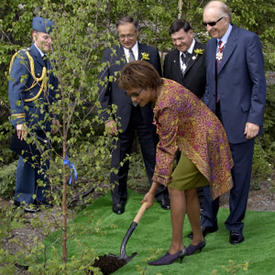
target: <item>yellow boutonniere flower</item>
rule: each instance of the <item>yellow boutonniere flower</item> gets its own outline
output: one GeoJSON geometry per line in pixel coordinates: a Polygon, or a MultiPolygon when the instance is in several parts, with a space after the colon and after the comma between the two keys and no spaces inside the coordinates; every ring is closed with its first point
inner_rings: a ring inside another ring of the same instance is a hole
{"type": "Polygon", "coordinates": [[[249,263],[247,262],[246,262],[243,267],[243,270],[246,271],[248,270],[249,263]]]}
{"type": "Polygon", "coordinates": [[[198,49],[200,48],[196,49],[195,48],[194,52],[196,55],[203,54],[204,50],[205,49],[198,49]]]}
{"type": "Polygon", "coordinates": [[[142,56],[141,60],[150,60],[149,54],[145,52],[142,52],[141,55],[142,56]]]}

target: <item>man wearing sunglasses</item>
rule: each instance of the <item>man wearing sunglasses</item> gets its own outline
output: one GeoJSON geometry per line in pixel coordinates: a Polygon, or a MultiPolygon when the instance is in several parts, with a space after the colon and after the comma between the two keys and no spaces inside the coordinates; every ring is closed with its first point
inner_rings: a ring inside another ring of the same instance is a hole
{"type": "MultiPolygon", "coordinates": [[[[115,148],[112,153],[112,168],[117,169],[118,173],[111,172],[111,183],[113,187],[112,194],[113,207],[112,208],[114,213],[121,214],[125,211],[125,206],[127,199],[127,181],[129,166],[129,161],[125,161],[126,156],[131,153],[132,146],[135,134],[137,132],[138,137],[148,178],[151,184],[155,163],[155,153],[157,140],[155,127],[152,123],[153,119],[153,110],[151,104],[144,106],[132,103],[130,97],[118,86],[116,81],[118,74],[127,63],[136,60],[144,60],[152,64],[161,76],[161,69],[159,53],[155,47],[149,46],[138,42],[138,23],[132,18],[127,16],[120,19],[117,24],[118,39],[121,45],[106,49],[103,54],[102,63],[106,65],[100,74],[99,79],[99,99],[103,111],[102,115],[105,122],[105,128],[110,134],[119,136],[115,148]],[[112,105],[117,105],[116,114],[110,117],[108,111],[112,110],[112,105]]],[[[169,209],[170,205],[167,187],[160,186],[156,194],[156,198],[163,209],[169,209]]],[[[136,98],[140,95],[137,93],[136,98]]]]}
{"type": "MultiPolygon", "coordinates": [[[[230,213],[225,224],[230,233],[228,241],[232,244],[236,244],[240,243],[245,239],[242,232],[244,226],[243,221],[245,214],[247,204],[250,182],[254,144],[255,137],[262,133],[266,93],[263,55],[259,38],[256,34],[236,27],[231,22],[231,13],[228,7],[222,1],[211,1],[205,6],[203,16],[203,24],[212,38],[208,41],[206,62],[207,64],[206,89],[204,97],[204,101],[216,114],[222,122],[226,131],[229,140],[234,162],[234,166],[232,170],[234,185],[229,197],[230,213]]],[[[219,199],[212,201],[208,187],[204,189],[204,203],[201,224],[204,235],[214,232],[218,230],[217,215],[219,207],[219,199]]]]}

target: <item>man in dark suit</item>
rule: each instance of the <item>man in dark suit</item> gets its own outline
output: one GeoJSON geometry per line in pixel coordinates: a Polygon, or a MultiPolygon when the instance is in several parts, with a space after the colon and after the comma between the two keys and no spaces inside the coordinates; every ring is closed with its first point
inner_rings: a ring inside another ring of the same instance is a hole
{"type": "MultiPolygon", "coordinates": [[[[243,29],[238,28],[231,24],[231,13],[229,9],[223,2],[217,1],[210,1],[204,9],[203,18],[203,23],[212,38],[207,45],[207,85],[204,98],[205,102],[217,115],[222,122],[226,131],[229,140],[234,162],[234,166],[232,172],[234,186],[230,192],[230,213],[225,224],[230,233],[229,240],[231,244],[238,244],[244,240],[243,231],[243,221],[245,214],[250,184],[254,143],[254,138],[262,132],[265,103],[266,87],[264,71],[264,62],[263,55],[259,38],[256,34],[243,29]]],[[[208,233],[214,232],[218,229],[217,218],[217,214],[219,207],[219,200],[212,201],[209,191],[209,188],[205,188],[204,209],[202,216],[201,223],[204,235],[208,233]]]]}
{"type": "MultiPolygon", "coordinates": [[[[99,82],[100,84],[98,97],[103,111],[102,115],[105,121],[106,130],[113,135],[118,135],[118,140],[115,148],[112,153],[112,168],[118,169],[118,173],[111,172],[111,184],[114,185],[112,191],[113,211],[118,214],[122,214],[124,212],[127,199],[127,179],[129,167],[129,161],[125,161],[126,156],[131,153],[131,149],[134,139],[135,131],[137,131],[148,178],[150,183],[153,175],[155,163],[155,151],[157,139],[155,131],[155,127],[152,123],[153,117],[153,113],[151,103],[144,107],[134,106],[130,99],[124,91],[118,87],[116,80],[118,74],[126,63],[136,60],[145,60],[152,64],[161,75],[160,57],[157,49],[137,42],[138,34],[138,27],[137,22],[130,17],[122,17],[117,24],[117,28],[120,46],[116,46],[106,49],[103,54],[102,63],[106,65],[99,76],[99,82]],[[115,115],[110,116],[109,114],[112,109],[112,105],[116,105],[117,109],[115,115]],[[122,166],[120,162],[124,162],[122,166]]],[[[161,187],[156,194],[156,198],[164,209],[169,209],[170,205],[167,188],[161,187]]]]}
{"type": "MultiPolygon", "coordinates": [[[[31,47],[17,52],[12,58],[10,66],[9,94],[9,98],[11,113],[11,124],[15,127],[18,139],[22,141],[29,137],[34,139],[33,143],[42,142],[44,148],[47,142],[46,133],[50,131],[52,123],[59,124],[57,120],[49,114],[49,106],[55,101],[55,95],[58,83],[57,79],[50,71],[50,64],[45,55],[52,49],[52,40],[50,34],[53,24],[50,20],[40,17],[34,17],[32,24],[33,31],[32,36],[34,42],[31,47]]],[[[49,159],[41,162],[40,153],[34,153],[33,158],[24,159],[24,154],[19,157],[17,168],[16,181],[16,186],[14,200],[15,205],[25,204],[24,209],[27,212],[36,212],[40,209],[32,203],[41,204],[49,205],[46,199],[46,192],[49,187],[46,172],[49,166],[49,159]]]]}
{"type": "MultiPolygon", "coordinates": [[[[206,78],[205,63],[205,46],[199,42],[194,39],[194,34],[192,29],[190,23],[186,21],[181,19],[176,19],[170,27],[169,34],[175,47],[175,49],[170,52],[165,56],[164,65],[164,77],[171,79],[181,84],[192,92],[200,98],[202,97],[205,91],[206,78]]],[[[201,210],[203,206],[203,191],[202,187],[197,189],[201,210]]]]}
{"type": "Polygon", "coordinates": [[[205,73],[205,46],[194,39],[193,31],[190,25],[187,21],[181,19],[177,19],[170,27],[169,34],[176,49],[170,52],[165,56],[164,65],[164,77],[174,80],[190,90],[192,92],[200,98],[203,96],[205,89],[206,76],[205,73]]]}

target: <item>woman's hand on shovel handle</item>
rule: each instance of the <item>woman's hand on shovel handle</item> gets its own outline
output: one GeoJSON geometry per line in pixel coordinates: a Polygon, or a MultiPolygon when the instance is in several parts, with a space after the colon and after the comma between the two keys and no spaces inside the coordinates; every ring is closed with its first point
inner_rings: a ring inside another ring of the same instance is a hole
{"type": "Polygon", "coordinates": [[[154,194],[150,193],[149,191],[148,193],[146,193],[142,201],[142,203],[146,203],[147,207],[148,208],[152,206],[154,202],[154,194]]]}
{"type": "Polygon", "coordinates": [[[152,206],[154,202],[154,199],[155,193],[157,189],[158,185],[158,183],[154,182],[153,182],[149,191],[145,195],[142,201],[142,203],[147,203],[148,207],[148,208],[152,206]]]}

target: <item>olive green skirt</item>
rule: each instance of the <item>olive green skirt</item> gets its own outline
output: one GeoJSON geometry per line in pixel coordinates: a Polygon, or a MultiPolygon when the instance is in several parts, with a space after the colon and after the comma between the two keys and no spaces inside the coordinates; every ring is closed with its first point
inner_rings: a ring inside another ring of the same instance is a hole
{"type": "Polygon", "coordinates": [[[201,187],[209,185],[208,181],[201,173],[187,156],[182,152],[178,163],[172,174],[172,180],[171,182],[168,186],[173,189],[182,190],[186,190],[194,188],[201,187]]]}

